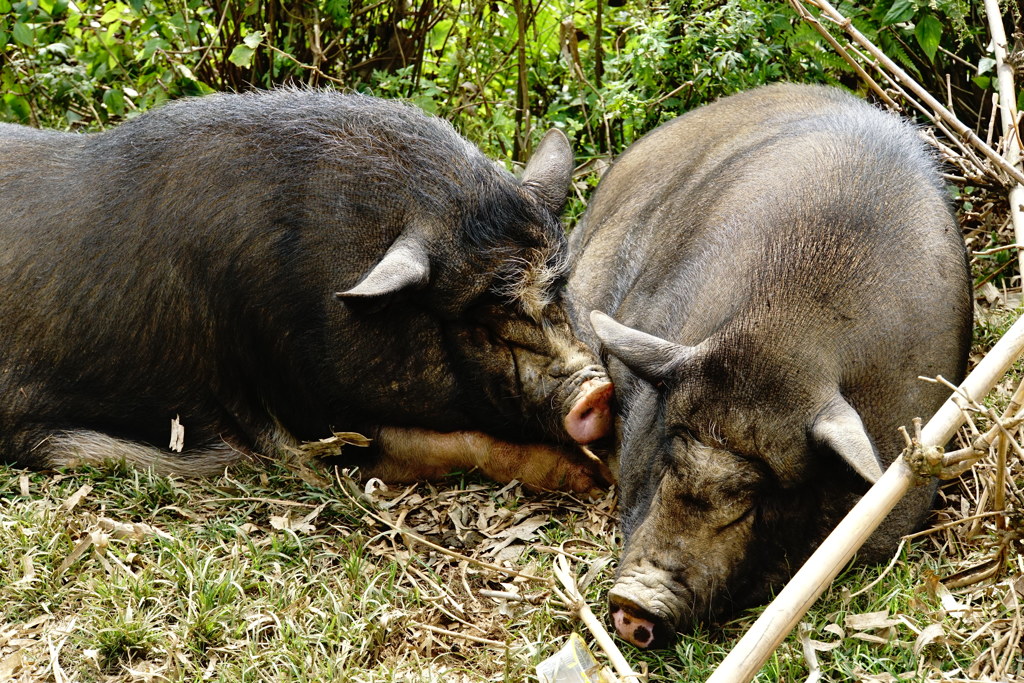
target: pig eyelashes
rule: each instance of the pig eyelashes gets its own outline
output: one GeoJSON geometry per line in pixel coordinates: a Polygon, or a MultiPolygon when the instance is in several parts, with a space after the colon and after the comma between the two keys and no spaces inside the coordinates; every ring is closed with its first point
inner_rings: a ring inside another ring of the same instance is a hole
{"type": "Polygon", "coordinates": [[[544,309],[554,301],[557,292],[555,285],[566,273],[568,266],[568,254],[533,248],[526,257],[510,257],[499,272],[493,290],[497,295],[520,303],[525,313],[535,320],[540,320],[544,309]]]}

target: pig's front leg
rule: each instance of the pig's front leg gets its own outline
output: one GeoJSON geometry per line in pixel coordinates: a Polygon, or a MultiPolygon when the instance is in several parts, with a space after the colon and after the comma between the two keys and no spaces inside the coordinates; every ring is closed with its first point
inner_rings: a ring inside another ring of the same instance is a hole
{"type": "Polygon", "coordinates": [[[503,441],[480,432],[462,431],[444,433],[414,428],[381,427],[376,442],[379,454],[376,464],[363,470],[363,475],[393,482],[402,482],[437,479],[459,469],[478,468],[489,477],[501,483],[518,480],[532,490],[557,490],[592,496],[599,495],[612,481],[608,468],[599,460],[589,457],[576,447],[557,447],[545,444],[522,444],[503,441]]]}

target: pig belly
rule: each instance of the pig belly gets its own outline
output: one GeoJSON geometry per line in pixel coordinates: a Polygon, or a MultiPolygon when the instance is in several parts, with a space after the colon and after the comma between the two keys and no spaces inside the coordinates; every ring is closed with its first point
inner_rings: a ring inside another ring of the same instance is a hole
{"type": "Polygon", "coordinates": [[[553,446],[535,443],[523,444],[504,441],[476,431],[437,432],[418,428],[381,427],[377,439],[379,458],[370,468],[361,470],[364,477],[376,477],[388,482],[405,482],[437,479],[457,470],[477,468],[484,474],[500,483],[517,480],[533,490],[556,490],[596,497],[611,483],[611,475],[606,465],[578,448],[553,446]]]}

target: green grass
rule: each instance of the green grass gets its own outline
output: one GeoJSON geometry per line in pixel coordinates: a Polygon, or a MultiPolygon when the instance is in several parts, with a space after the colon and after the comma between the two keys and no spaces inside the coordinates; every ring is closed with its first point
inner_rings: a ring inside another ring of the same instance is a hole
{"type": "MultiPolygon", "coordinates": [[[[531,681],[536,664],[553,653],[578,626],[545,582],[512,577],[412,542],[382,518],[465,555],[546,579],[557,552],[570,553],[578,579],[597,564],[583,593],[599,617],[605,618],[604,596],[612,581],[618,536],[612,498],[585,503],[560,495],[541,496],[463,476],[439,485],[424,484],[368,494],[340,474],[333,484],[317,487],[282,467],[241,470],[210,481],[170,479],[113,466],[61,474],[31,473],[0,467],[0,565],[11,569],[0,574],[0,680],[29,681],[53,678],[53,660],[70,681],[531,681]],[[71,510],[64,503],[85,484],[93,487],[71,510]],[[480,591],[521,594],[525,602],[488,597],[480,591]],[[511,528],[514,539],[498,550],[511,528]]],[[[972,609],[963,615],[946,615],[936,592],[937,581],[987,557],[1002,536],[984,531],[970,540],[938,534],[914,541],[877,586],[859,596],[849,596],[881,575],[885,567],[849,568],[804,619],[811,639],[839,646],[816,654],[826,679],[972,680],[970,669],[992,645],[995,637],[970,637],[987,622],[1014,618],[1004,587],[1022,572],[1009,553],[1002,581],[966,588],[972,609]],[[884,610],[896,621],[890,628],[858,630],[847,625],[848,616],[884,610]],[[930,624],[942,624],[944,635],[917,654],[913,647],[917,634],[930,624]]],[[[665,651],[643,652],[621,645],[635,668],[648,668],[652,680],[705,680],[757,615],[757,609],[728,624],[704,626],[665,651]]],[[[809,673],[797,635],[791,635],[763,668],[758,681],[804,681],[809,673]]],[[[955,507],[965,494],[955,487],[946,496],[955,507]]]]}

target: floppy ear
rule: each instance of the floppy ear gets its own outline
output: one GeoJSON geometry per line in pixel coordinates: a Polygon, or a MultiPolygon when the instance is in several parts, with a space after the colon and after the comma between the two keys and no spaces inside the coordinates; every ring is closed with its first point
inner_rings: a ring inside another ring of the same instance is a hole
{"type": "Polygon", "coordinates": [[[535,197],[545,206],[556,215],[560,215],[566,204],[571,181],[573,166],[573,154],[567,137],[558,129],[551,129],[545,135],[526,166],[522,178],[522,187],[535,197]]]}
{"type": "Polygon", "coordinates": [[[346,291],[335,293],[336,298],[344,300],[373,298],[396,293],[402,290],[412,288],[422,288],[428,284],[430,272],[429,256],[425,247],[419,239],[408,237],[402,237],[395,242],[378,264],[371,269],[358,284],[346,291]]]}
{"type": "Polygon", "coordinates": [[[596,310],[591,312],[590,319],[592,326],[608,353],[619,360],[636,375],[649,382],[655,384],[669,377],[674,369],[693,355],[693,348],[680,345],[620,324],[602,312],[596,310]]]}
{"type": "Polygon", "coordinates": [[[815,419],[811,427],[811,440],[815,445],[831,449],[857,472],[869,482],[873,484],[882,476],[883,470],[872,442],[857,412],[837,392],[835,396],[815,419]]]}

